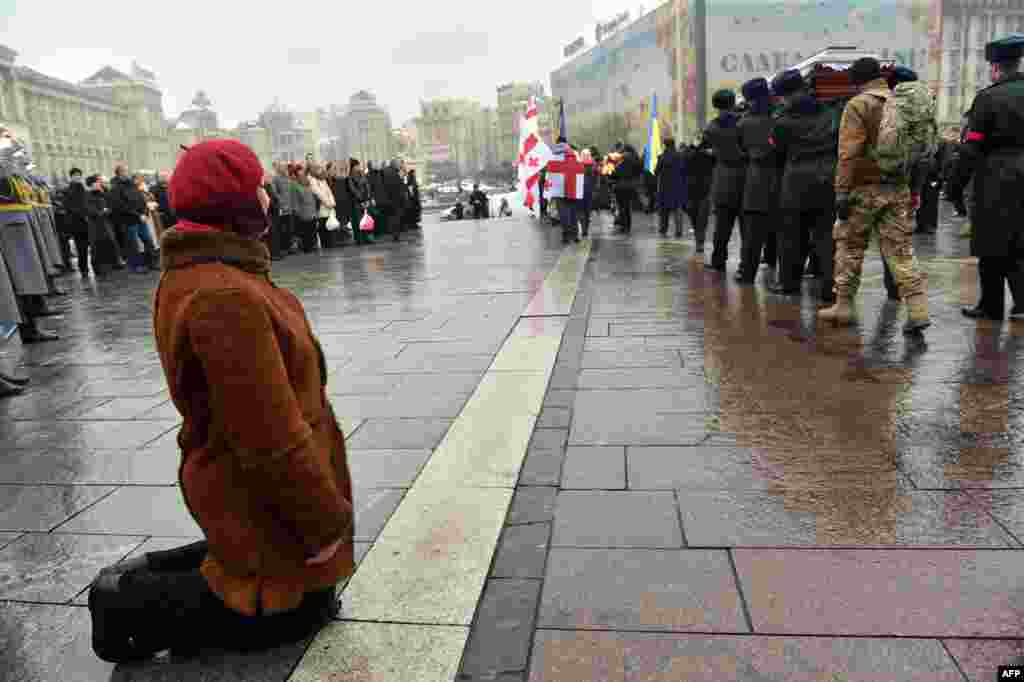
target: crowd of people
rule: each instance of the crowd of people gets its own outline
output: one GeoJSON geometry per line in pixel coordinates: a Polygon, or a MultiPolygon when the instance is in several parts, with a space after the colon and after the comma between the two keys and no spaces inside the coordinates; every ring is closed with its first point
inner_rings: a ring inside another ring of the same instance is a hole
{"type": "MultiPolygon", "coordinates": [[[[675,140],[667,138],[653,174],[645,172],[645,162],[632,146],[621,143],[600,163],[595,149],[574,150],[560,137],[552,152],[560,155],[571,149],[585,166],[583,199],[554,199],[565,243],[588,237],[592,212],[605,206],[613,211],[618,233],[631,234],[634,208],[644,206],[640,196],[647,194],[647,211],[659,213],[659,233],[666,237],[671,219],[677,238],[684,236],[685,215],[692,222],[697,254],[704,254],[709,224],[713,224],[709,269],[725,274],[729,244],[736,225],[740,226],[741,258],[734,280],[752,286],[762,265],[770,266],[763,282],[776,295],[799,296],[806,276],[818,281],[812,290],[820,302],[819,319],[843,325],[852,322],[868,240],[878,235],[888,299],[905,302],[908,314],[903,332],[916,336],[930,325],[926,282],[914,257],[913,233],[935,233],[942,187],[959,215],[966,215],[965,187],[973,186],[971,253],[978,257],[982,294],[978,304],[962,311],[968,318],[1003,319],[1005,281],[1014,296],[1013,319],[1024,319],[1024,202],[1024,176],[1019,151],[1024,145],[1024,80],[1019,70],[1024,45],[1012,38],[990,44],[987,52],[995,85],[979,94],[959,139],[941,139],[936,123],[933,97],[914,71],[903,66],[884,71],[877,58],[861,58],[849,68],[848,76],[858,95],[833,102],[816,96],[810,79],[792,69],[772,79],[755,78],[742,86],[743,105],[738,108],[736,92],[722,89],[711,98],[717,113],[698,141],[677,150],[675,140]],[[897,119],[886,105],[892,100],[900,111],[897,119]]],[[[548,202],[541,196],[541,218],[548,216],[548,202]]]]}

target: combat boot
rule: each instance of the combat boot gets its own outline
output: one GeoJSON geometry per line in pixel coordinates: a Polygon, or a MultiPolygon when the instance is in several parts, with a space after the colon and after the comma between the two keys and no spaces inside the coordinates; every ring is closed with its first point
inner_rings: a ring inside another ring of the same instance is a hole
{"type": "Polygon", "coordinates": [[[903,328],[904,335],[912,335],[919,334],[931,325],[929,314],[929,309],[927,297],[923,294],[916,294],[909,297],[906,302],[908,310],[908,318],[903,328]]]}
{"type": "Polygon", "coordinates": [[[848,297],[837,294],[834,305],[830,307],[819,310],[817,314],[819,320],[826,322],[832,322],[837,325],[848,325],[853,321],[854,315],[852,300],[848,297]]]}

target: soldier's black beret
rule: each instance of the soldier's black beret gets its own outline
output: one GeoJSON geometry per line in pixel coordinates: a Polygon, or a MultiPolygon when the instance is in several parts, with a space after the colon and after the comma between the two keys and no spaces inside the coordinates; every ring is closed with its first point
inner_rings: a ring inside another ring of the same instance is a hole
{"type": "Polygon", "coordinates": [[[988,62],[996,63],[1021,59],[1024,55],[1024,35],[1020,34],[1014,34],[1001,39],[987,44],[985,48],[985,57],[988,62]]]}
{"type": "Polygon", "coordinates": [[[743,96],[746,100],[751,101],[766,98],[771,96],[772,92],[768,82],[765,78],[756,78],[749,81],[742,86],[742,92],[743,96]]]}
{"type": "Polygon", "coordinates": [[[715,109],[722,110],[729,110],[734,108],[736,103],[736,96],[734,91],[726,89],[722,89],[714,93],[712,100],[712,105],[715,109]]]}
{"type": "Polygon", "coordinates": [[[791,69],[782,73],[775,77],[772,83],[772,89],[776,96],[786,96],[804,88],[805,84],[804,78],[798,70],[791,69]]]}

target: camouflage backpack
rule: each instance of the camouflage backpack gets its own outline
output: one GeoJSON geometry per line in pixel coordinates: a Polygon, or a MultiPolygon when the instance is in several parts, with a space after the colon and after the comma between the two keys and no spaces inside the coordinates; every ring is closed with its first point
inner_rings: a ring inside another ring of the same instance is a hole
{"type": "Polygon", "coordinates": [[[883,176],[891,178],[908,179],[915,168],[933,157],[938,148],[938,128],[936,122],[936,102],[925,83],[917,81],[899,84],[885,102],[876,145],[871,155],[881,169],[883,176]]]}

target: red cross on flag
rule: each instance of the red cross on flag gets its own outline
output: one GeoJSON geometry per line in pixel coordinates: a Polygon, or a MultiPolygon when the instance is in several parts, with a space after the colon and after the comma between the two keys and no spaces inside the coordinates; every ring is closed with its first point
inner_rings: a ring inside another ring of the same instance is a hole
{"type": "Polygon", "coordinates": [[[551,188],[545,187],[545,198],[583,199],[584,191],[584,165],[579,159],[575,151],[565,146],[561,154],[557,154],[547,165],[547,177],[551,188]]]}
{"type": "Polygon", "coordinates": [[[551,149],[539,138],[536,107],[532,100],[525,116],[521,121],[521,139],[517,161],[518,167],[519,190],[523,196],[524,205],[532,210],[539,200],[539,173],[545,167],[552,157],[551,149]]]}

